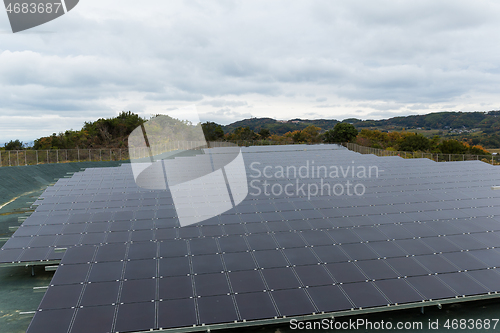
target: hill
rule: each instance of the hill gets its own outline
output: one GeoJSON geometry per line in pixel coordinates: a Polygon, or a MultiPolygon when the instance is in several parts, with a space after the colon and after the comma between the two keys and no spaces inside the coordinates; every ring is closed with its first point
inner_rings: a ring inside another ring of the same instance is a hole
{"type": "MultiPolygon", "coordinates": [[[[487,112],[440,112],[421,115],[400,116],[381,120],[363,120],[354,118],[344,119],[343,122],[349,122],[359,129],[375,129],[383,131],[399,131],[404,130],[418,132],[429,137],[438,134],[444,137],[467,141],[471,144],[480,144],[486,147],[496,148],[500,146],[500,111],[491,111],[487,112]]],[[[333,128],[339,121],[332,119],[320,119],[312,120],[299,118],[286,121],[281,121],[269,118],[252,118],[242,120],[222,127],[225,133],[230,133],[239,127],[248,127],[253,131],[258,132],[263,128],[269,129],[272,134],[284,135],[287,132],[303,129],[310,125],[316,126],[326,130],[333,128]]]]}
{"type": "Polygon", "coordinates": [[[258,132],[262,129],[268,129],[273,134],[282,135],[288,132],[292,132],[296,130],[304,130],[307,126],[312,125],[325,129],[332,128],[340,121],[332,119],[319,119],[315,120],[301,119],[294,119],[286,121],[284,120],[277,120],[269,118],[251,118],[232,123],[223,127],[224,133],[230,133],[239,127],[249,127],[252,131],[258,132]]]}
{"type": "MultiPolygon", "coordinates": [[[[384,132],[401,131],[417,132],[430,138],[436,135],[444,138],[465,141],[472,145],[479,144],[488,148],[500,148],[500,111],[490,111],[488,112],[442,112],[418,115],[403,116],[380,120],[363,120],[354,118],[344,119],[343,122],[352,123],[358,130],[365,129],[376,129],[384,132]]],[[[127,138],[131,131],[146,121],[148,121],[129,111],[121,112],[116,118],[102,119],[92,122],[86,122],[81,130],[72,130],[46,137],[40,138],[34,141],[33,149],[102,148],[127,147],[127,138]]],[[[318,127],[325,131],[333,128],[339,121],[334,119],[304,119],[278,120],[266,117],[264,118],[253,118],[241,120],[222,127],[225,134],[233,133],[238,127],[247,128],[257,133],[262,129],[268,129],[271,134],[281,136],[288,132],[300,131],[311,125],[318,127]]]]}

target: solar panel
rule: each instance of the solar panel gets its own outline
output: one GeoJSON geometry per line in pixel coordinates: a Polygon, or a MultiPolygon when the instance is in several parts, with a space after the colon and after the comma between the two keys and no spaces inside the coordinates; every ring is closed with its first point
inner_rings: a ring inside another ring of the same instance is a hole
{"type": "MultiPolygon", "coordinates": [[[[54,250],[59,247],[68,248],[29,329],[29,333],[44,332],[43,324],[57,318],[59,327],[50,326],[50,332],[110,331],[129,332],[166,328],[194,327],[202,329],[208,325],[239,325],[245,322],[344,311],[355,313],[360,309],[411,303],[418,306],[437,299],[453,299],[457,296],[486,295],[500,290],[500,252],[493,248],[500,246],[500,238],[497,234],[500,212],[497,193],[488,188],[500,180],[495,168],[486,164],[472,162],[437,163],[424,159],[407,160],[363,155],[326,145],[322,146],[280,146],[243,148],[249,181],[258,178],[249,166],[254,162],[260,163],[260,171],[265,166],[294,166],[297,170],[307,162],[328,166],[375,166],[384,171],[376,178],[362,179],[367,191],[360,197],[346,195],[308,195],[300,191],[287,194],[250,193],[242,203],[222,214],[190,226],[180,227],[170,191],[147,190],[136,187],[129,165],[108,169],[89,169],[57,182],[55,186],[48,188],[37,202],[38,207],[0,251],[0,263],[32,263],[60,259],[62,254],[54,250]],[[97,314],[102,318],[99,325],[87,321],[97,314]]],[[[285,186],[298,180],[305,186],[317,184],[322,180],[332,187],[344,180],[356,181],[356,177],[349,173],[344,177],[324,178],[312,173],[309,178],[273,176],[265,179],[271,184],[285,186]]],[[[201,213],[193,206],[193,214],[201,213]]]]}

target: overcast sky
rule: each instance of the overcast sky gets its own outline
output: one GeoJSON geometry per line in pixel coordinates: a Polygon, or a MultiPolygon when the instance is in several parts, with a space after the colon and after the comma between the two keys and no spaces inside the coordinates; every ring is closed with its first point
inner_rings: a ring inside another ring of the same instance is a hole
{"type": "Polygon", "coordinates": [[[500,1],[416,1],[248,0],[244,1],[106,0],[82,0],[73,10],[56,20],[24,32],[12,34],[5,10],[0,9],[0,143],[15,139],[27,141],[69,129],[80,129],[84,122],[117,115],[122,110],[135,112],[143,116],[160,113],[171,114],[176,108],[195,104],[203,121],[209,120],[224,124],[250,117],[344,119],[350,117],[373,119],[441,111],[484,111],[500,109],[500,1]]]}

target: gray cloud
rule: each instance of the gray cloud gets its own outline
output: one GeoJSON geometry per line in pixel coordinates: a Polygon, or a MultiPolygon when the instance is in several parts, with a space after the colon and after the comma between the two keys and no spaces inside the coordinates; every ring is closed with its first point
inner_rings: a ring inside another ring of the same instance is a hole
{"type": "Polygon", "coordinates": [[[244,101],[229,100],[215,99],[214,100],[210,100],[201,102],[200,104],[203,105],[209,105],[211,106],[220,108],[221,107],[237,107],[248,106],[248,102],[244,101]]]}
{"type": "MultiPolygon", "coordinates": [[[[77,129],[76,115],[88,120],[115,115],[125,107],[136,107],[143,114],[155,113],[187,102],[219,109],[204,115],[215,117],[209,120],[226,123],[246,117],[250,113],[234,111],[241,107],[252,107],[252,115],[290,119],[290,104],[303,115],[312,108],[318,109],[318,116],[336,118],[352,113],[387,116],[443,110],[443,105],[453,105],[464,110],[480,110],[498,104],[497,93],[500,87],[499,43],[500,29],[496,19],[500,14],[500,4],[492,0],[474,2],[458,0],[403,2],[394,0],[334,2],[326,0],[300,1],[171,1],[149,0],[147,6],[134,0],[88,0],[63,17],[25,33],[0,35],[0,117],[25,116],[35,119],[47,114],[64,118],[77,129]]],[[[29,134],[32,122],[0,124],[0,142],[12,138],[12,127],[29,134]]],[[[7,17],[0,15],[0,30],[9,31],[7,17]]]]}
{"type": "Polygon", "coordinates": [[[235,111],[226,107],[213,112],[200,113],[200,122],[210,121],[225,125],[229,124],[236,121],[252,117],[252,114],[247,112],[241,112],[235,111]]]}

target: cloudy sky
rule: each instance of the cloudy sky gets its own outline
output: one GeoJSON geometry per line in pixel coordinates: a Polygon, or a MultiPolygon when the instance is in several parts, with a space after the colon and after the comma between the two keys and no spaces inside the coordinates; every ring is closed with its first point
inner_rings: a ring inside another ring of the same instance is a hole
{"type": "Polygon", "coordinates": [[[18,139],[26,141],[68,129],[80,129],[84,122],[117,115],[122,110],[129,110],[144,116],[161,113],[175,115],[175,108],[196,104],[202,121],[209,120],[224,124],[250,117],[270,117],[278,119],[305,118],[344,118],[380,119],[394,116],[444,111],[484,111],[500,109],[500,3],[496,1],[418,1],[248,0],[244,1],[164,0],[82,0],[71,12],[51,22],[23,32],[12,34],[6,12],[0,9],[0,142],[18,139]]]}

